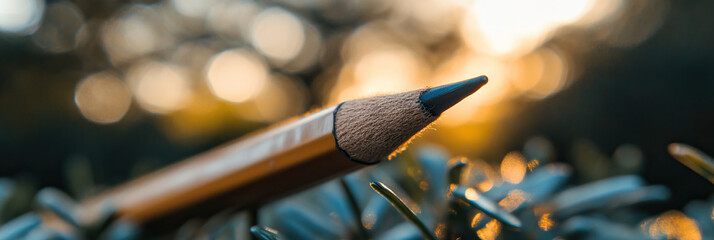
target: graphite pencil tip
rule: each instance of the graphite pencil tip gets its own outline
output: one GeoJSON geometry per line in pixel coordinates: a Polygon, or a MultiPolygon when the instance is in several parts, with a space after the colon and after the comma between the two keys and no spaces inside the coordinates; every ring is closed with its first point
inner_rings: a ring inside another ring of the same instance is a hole
{"type": "Polygon", "coordinates": [[[435,116],[438,116],[446,110],[470,95],[475,92],[488,82],[488,78],[485,76],[480,76],[478,77],[458,82],[437,87],[431,88],[422,93],[419,99],[425,109],[435,116]]]}

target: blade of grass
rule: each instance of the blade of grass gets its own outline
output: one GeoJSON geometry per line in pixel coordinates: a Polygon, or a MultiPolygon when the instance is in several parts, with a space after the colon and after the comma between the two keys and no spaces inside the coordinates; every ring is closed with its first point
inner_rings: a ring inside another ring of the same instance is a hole
{"type": "Polygon", "coordinates": [[[681,163],[697,173],[711,182],[714,183],[714,159],[695,148],[691,146],[685,144],[679,143],[673,143],[668,146],[669,153],[677,160],[681,163]]]}
{"type": "Polygon", "coordinates": [[[340,183],[346,195],[356,223],[357,225],[358,231],[360,235],[360,239],[369,239],[369,235],[367,229],[363,225],[361,221],[361,212],[354,194],[344,178],[340,178],[340,183]]]}
{"type": "Polygon", "coordinates": [[[419,229],[423,236],[427,239],[434,240],[438,240],[429,229],[425,225],[416,215],[412,210],[408,208],[404,202],[390,189],[386,186],[380,182],[371,182],[370,185],[374,190],[382,196],[396,208],[407,220],[411,222],[419,229]]]}

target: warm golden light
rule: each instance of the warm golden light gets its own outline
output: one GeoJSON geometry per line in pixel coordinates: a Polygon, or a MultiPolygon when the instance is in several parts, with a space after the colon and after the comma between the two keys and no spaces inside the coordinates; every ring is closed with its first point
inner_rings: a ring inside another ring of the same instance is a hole
{"type": "Polygon", "coordinates": [[[420,181],[419,186],[419,188],[423,191],[427,191],[429,188],[429,182],[427,181],[420,181]]]}
{"type": "Polygon", "coordinates": [[[125,84],[116,75],[107,72],[103,72],[89,76],[78,83],[75,93],[74,100],[82,115],[89,120],[98,123],[113,123],[118,121],[125,115],[129,108],[131,103],[131,94],[125,84]]]}
{"type": "Polygon", "coordinates": [[[206,79],[211,90],[216,96],[227,101],[234,102],[244,102],[258,95],[267,81],[268,69],[264,62],[257,56],[247,50],[241,49],[233,49],[224,51],[214,56],[207,65],[206,72],[206,79]]]}
{"type": "Polygon", "coordinates": [[[553,31],[562,26],[574,23],[585,15],[593,6],[594,0],[577,0],[573,1],[563,0],[532,1],[524,0],[476,0],[462,20],[461,29],[462,38],[472,49],[489,54],[500,55],[521,55],[529,52],[539,46],[549,38],[553,31]]]}
{"type": "Polygon", "coordinates": [[[514,65],[517,66],[515,69],[512,83],[516,90],[523,92],[531,89],[537,85],[541,80],[545,71],[546,66],[543,58],[539,54],[531,53],[521,57],[516,61],[514,65]]]}
{"type": "Polygon", "coordinates": [[[435,229],[434,233],[437,238],[442,239],[445,237],[446,233],[446,231],[447,225],[442,223],[443,224],[438,224],[436,228],[435,229]]]}
{"type": "Polygon", "coordinates": [[[479,197],[479,195],[476,190],[472,188],[469,188],[465,190],[465,197],[470,200],[477,200],[479,197]]]}
{"type": "Polygon", "coordinates": [[[423,1],[396,0],[391,2],[392,6],[391,20],[400,24],[409,24],[409,26],[415,28],[411,34],[419,36],[416,40],[428,43],[438,40],[445,35],[451,33],[457,24],[465,1],[421,0],[423,1]]]}
{"type": "Polygon", "coordinates": [[[506,155],[501,163],[501,167],[500,167],[502,179],[507,182],[515,184],[520,183],[523,179],[525,175],[526,171],[526,164],[524,156],[517,152],[511,152],[506,155]]]}
{"type": "Polygon", "coordinates": [[[390,50],[374,52],[363,56],[356,62],[354,75],[358,90],[358,95],[366,94],[387,93],[401,91],[414,87],[415,80],[419,78],[417,72],[420,66],[414,59],[417,57],[410,53],[408,49],[400,48],[390,50]]]}
{"type": "Polygon", "coordinates": [[[529,198],[526,193],[518,189],[514,189],[510,191],[509,192],[507,196],[507,197],[499,201],[498,205],[502,207],[505,210],[509,212],[513,211],[518,208],[521,204],[529,199],[529,198]]]}
{"type": "Polygon", "coordinates": [[[251,1],[222,1],[212,5],[206,17],[206,23],[210,29],[223,37],[234,39],[250,39],[250,28],[254,18],[262,9],[258,3],[251,1]]]}
{"type": "Polygon", "coordinates": [[[679,211],[670,210],[653,219],[646,220],[642,225],[642,230],[652,238],[657,239],[664,237],[668,239],[691,240],[701,240],[701,233],[696,222],[679,211]]]}
{"type": "Polygon", "coordinates": [[[249,106],[243,111],[237,111],[242,118],[259,122],[273,122],[284,119],[289,117],[298,115],[304,112],[308,102],[308,94],[307,89],[302,82],[287,77],[283,75],[273,74],[265,84],[261,91],[255,98],[248,102],[249,106]]]}
{"type": "Polygon", "coordinates": [[[594,1],[593,5],[586,14],[585,14],[573,25],[580,26],[588,26],[600,24],[602,22],[609,19],[614,15],[619,14],[622,9],[623,0],[597,0],[599,1],[594,1]]]}
{"type": "Polygon", "coordinates": [[[263,227],[263,229],[268,231],[272,233],[277,235],[278,233],[278,231],[272,228],[268,227],[263,227]]]}
{"type": "Polygon", "coordinates": [[[353,33],[344,44],[341,55],[346,59],[337,76],[336,83],[330,94],[330,99],[332,103],[380,94],[391,93],[412,90],[423,87],[424,81],[430,74],[430,68],[424,60],[422,56],[396,39],[390,29],[381,24],[373,23],[361,27],[353,33]]]}
{"type": "Polygon", "coordinates": [[[493,186],[493,181],[483,181],[485,182],[481,182],[476,185],[476,188],[480,191],[484,192],[490,190],[493,186]]]}
{"type": "Polygon", "coordinates": [[[344,59],[355,60],[367,54],[377,51],[383,51],[393,49],[400,49],[404,47],[394,35],[394,29],[388,25],[380,21],[374,21],[361,26],[353,31],[343,45],[340,54],[344,59]]]}
{"type": "Polygon", "coordinates": [[[160,119],[165,133],[174,140],[187,142],[200,141],[204,140],[208,137],[218,134],[225,129],[226,125],[233,124],[234,117],[231,111],[233,106],[227,106],[219,101],[210,93],[206,91],[198,91],[192,95],[191,101],[179,110],[172,112],[165,117],[160,119]]]}
{"type": "Polygon", "coordinates": [[[534,160],[529,161],[527,165],[528,166],[528,170],[532,172],[534,168],[535,169],[538,165],[539,167],[539,161],[536,159],[532,159],[534,160]]]}
{"type": "Polygon", "coordinates": [[[300,19],[292,13],[281,8],[277,7],[270,7],[260,12],[253,21],[251,29],[251,41],[257,50],[269,58],[275,60],[278,64],[282,64],[294,58],[302,49],[305,42],[305,32],[300,19]]]}
{"type": "Polygon", "coordinates": [[[477,232],[477,236],[482,240],[493,240],[497,239],[497,238],[500,233],[501,228],[501,224],[495,219],[493,219],[487,223],[484,228],[478,230],[477,232]]]}
{"type": "Polygon", "coordinates": [[[377,219],[375,214],[371,213],[366,215],[365,215],[361,218],[362,224],[366,229],[372,229],[373,226],[377,219]]]}
{"type": "Polygon", "coordinates": [[[602,36],[605,43],[609,45],[622,48],[635,46],[650,38],[661,26],[669,8],[670,1],[660,0],[652,0],[643,2],[637,1],[621,1],[625,7],[624,11],[620,10],[615,12],[610,19],[614,19],[614,21],[606,21],[607,27],[598,28],[598,35],[602,36]]]}
{"type": "Polygon", "coordinates": [[[119,64],[127,61],[150,53],[169,46],[171,42],[168,30],[159,26],[159,14],[154,8],[144,5],[139,4],[131,7],[123,12],[121,16],[117,18],[104,23],[101,30],[101,34],[103,46],[113,64],[119,64]]]}
{"type": "Polygon", "coordinates": [[[475,186],[477,190],[481,192],[485,192],[491,189],[494,185],[494,181],[497,177],[497,174],[490,165],[482,161],[478,160],[472,160],[471,163],[467,165],[463,172],[462,177],[464,183],[471,186],[475,186]]]}
{"type": "Polygon", "coordinates": [[[551,48],[542,48],[535,52],[542,60],[544,64],[543,72],[538,82],[532,88],[528,90],[528,96],[535,98],[544,98],[562,89],[566,85],[569,72],[567,62],[562,55],[562,52],[551,48]]]}
{"type": "Polygon", "coordinates": [[[555,224],[551,217],[551,213],[544,213],[540,218],[538,222],[538,227],[544,231],[549,231],[555,224]]]}
{"type": "Polygon", "coordinates": [[[318,61],[320,57],[321,50],[323,49],[323,41],[321,33],[316,26],[307,22],[303,22],[304,27],[305,31],[305,42],[300,52],[289,62],[280,68],[290,72],[298,72],[310,69],[310,67],[314,66],[318,61]]]}
{"type": "Polygon", "coordinates": [[[486,75],[490,78],[488,84],[479,90],[479,94],[475,94],[465,99],[453,107],[443,114],[438,121],[441,123],[452,126],[464,124],[475,117],[482,106],[498,103],[503,99],[512,91],[509,81],[508,74],[509,70],[505,62],[501,59],[495,57],[483,55],[479,55],[467,49],[460,49],[456,53],[437,68],[432,78],[433,82],[429,85],[439,85],[467,79],[482,75],[486,75]]]}
{"type": "Polygon", "coordinates": [[[190,100],[192,93],[188,73],[181,67],[167,63],[153,61],[139,63],[132,67],[127,74],[128,81],[140,106],[146,110],[155,113],[167,113],[181,108],[190,100]]]}
{"type": "Polygon", "coordinates": [[[554,45],[541,46],[563,27],[579,28],[589,27],[615,15],[623,5],[617,0],[608,0],[601,3],[593,0],[548,0],[544,2],[534,2],[522,0],[475,0],[466,2],[454,1],[424,1],[417,3],[399,1],[390,7],[390,24],[380,21],[373,21],[362,26],[348,36],[340,54],[344,62],[340,69],[331,74],[330,78],[337,79],[328,102],[333,103],[376,94],[417,88],[425,83],[429,86],[441,85],[486,74],[490,81],[479,93],[467,98],[441,116],[437,123],[452,126],[459,126],[478,122],[495,121],[509,109],[499,107],[500,111],[491,110],[497,106],[508,105],[510,100],[522,97],[538,100],[548,97],[564,89],[572,76],[570,59],[554,45]],[[405,42],[399,34],[400,29],[394,26],[410,26],[415,33],[406,34],[419,34],[420,38],[414,41],[430,42],[433,38],[438,39],[444,31],[457,31],[465,44],[449,49],[448,53],[436,52],[433,56],[421,53],[419,48],[407,48],[411,42],[405,42]]]}
{"type": "Polygon", "coordinates": [[[476,226],[483,218],[484,214],[483,214],[480,212],[479,212],[475,214],[471,221],[471,226],[472,228],[476,227],[476,226]]]}
{"type": "Polygon", "coordinates": [[[550,48],[540,48],[532,53],[520,58],[516,65],[518,66],[513,76],[513,86],[520,91],[525,93],[525,96],[537,99],[542,99],[562,89],[566,84],[569,70],[567,64],[567,60],[565,60],[560,51],[550,48]]]}

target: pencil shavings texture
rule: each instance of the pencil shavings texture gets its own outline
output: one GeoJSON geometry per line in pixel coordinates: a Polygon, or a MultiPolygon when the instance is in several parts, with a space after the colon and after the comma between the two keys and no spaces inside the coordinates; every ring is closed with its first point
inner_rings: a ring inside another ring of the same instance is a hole
{"type": "Polygon", "coordinates": [[[375,163],[389,156],[412,137],[426,127],[437,118],[424,110],[419,100],[420,95],[427,89],[422,89],[408,92],[349,101],[344,103],[336,110],[334,131],[337,147],[343,151],[354,161],[370,164],[375,163]]]}

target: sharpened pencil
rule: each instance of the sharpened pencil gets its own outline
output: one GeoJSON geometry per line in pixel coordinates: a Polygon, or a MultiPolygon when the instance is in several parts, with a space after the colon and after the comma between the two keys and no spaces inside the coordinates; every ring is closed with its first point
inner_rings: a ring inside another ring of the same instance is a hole
{"type": "Polygon", "coordinates": [[[140,224],[164,227],[172,226],[190,217],[203,216],[227,209],[240,209],[260,204],[325,181],[367,165],[377,163],[396,152],[414,136],[435,120],[441,113],[482,87],[488,81],[484,75],[476,78],[433,88],[348,101],[326,108],[293,121],[238,140],[139,178],[79,204],[77,213],[85,220],[97,218],[97,214],[108,206],[114,207],[119,218],[130,220],[140,224]]]}

